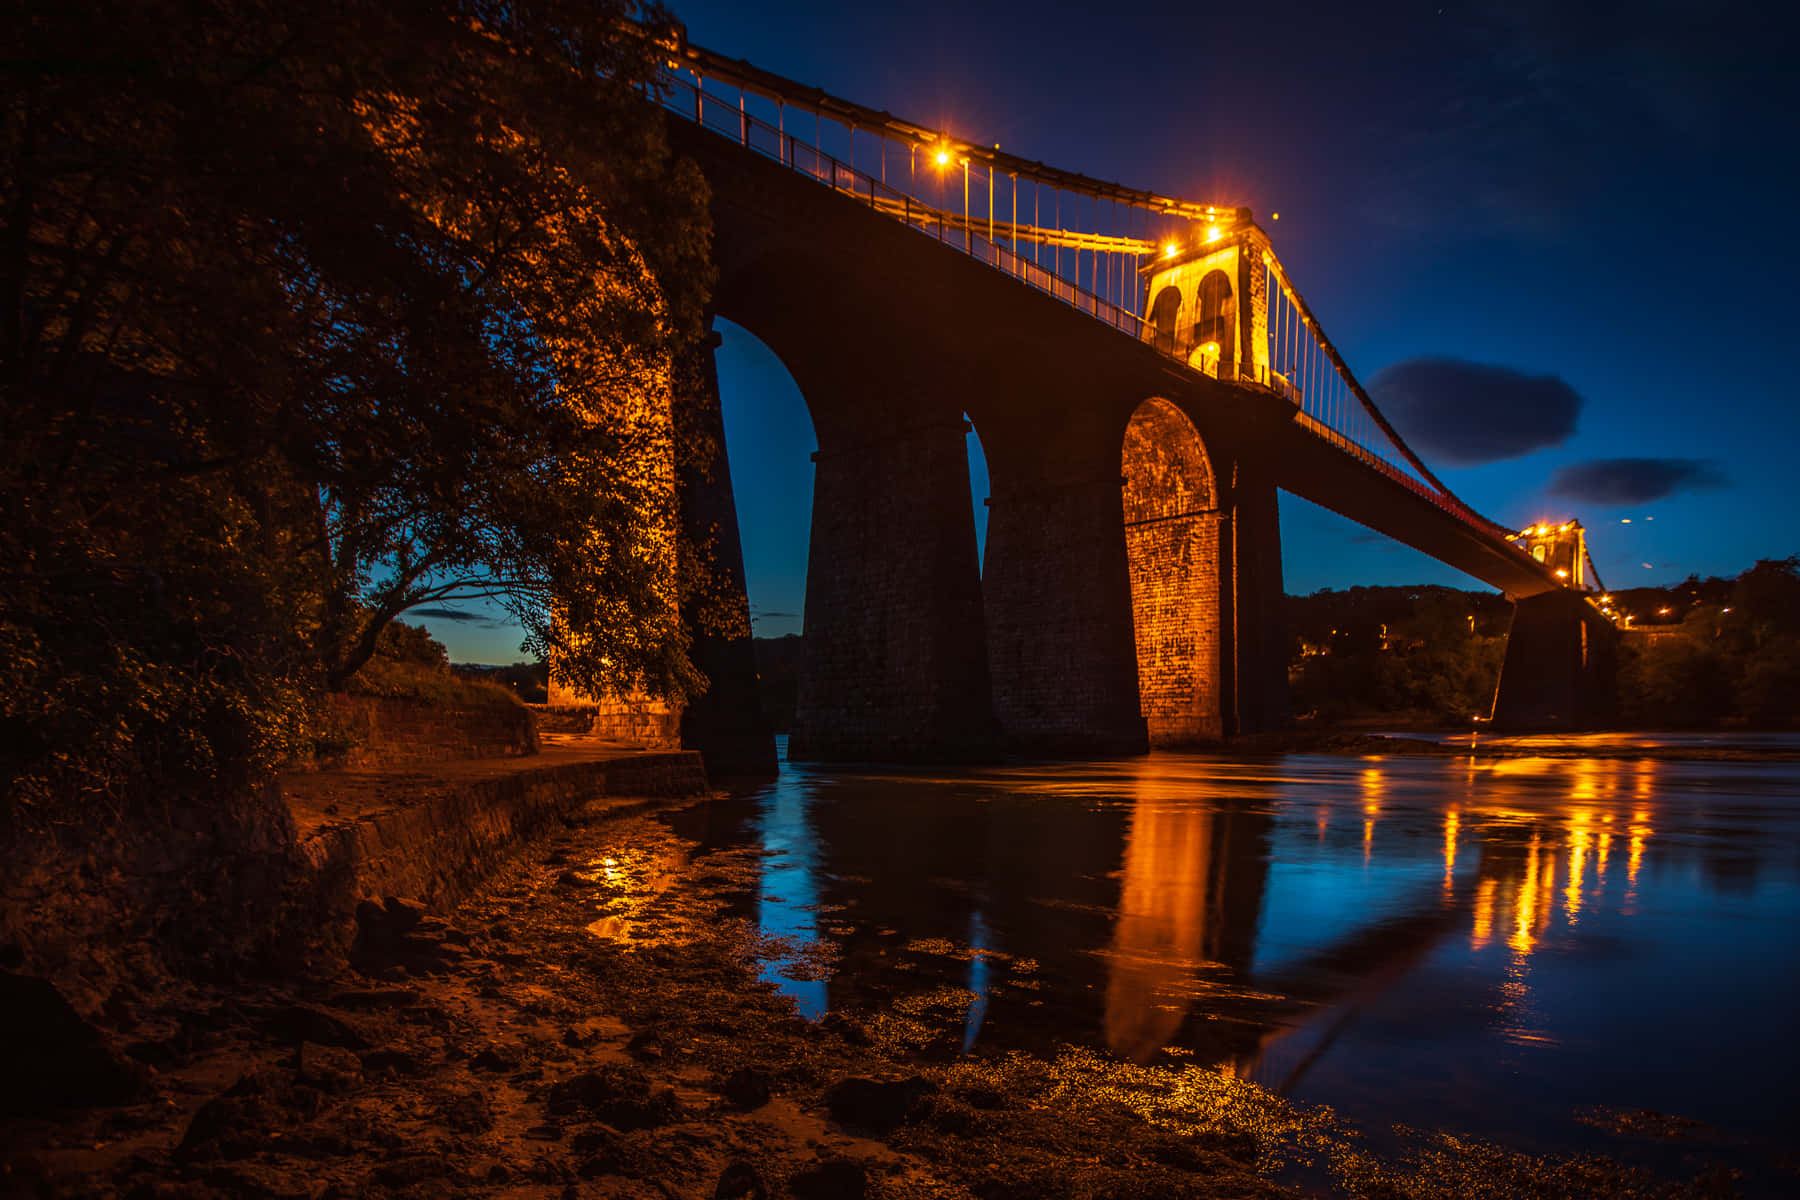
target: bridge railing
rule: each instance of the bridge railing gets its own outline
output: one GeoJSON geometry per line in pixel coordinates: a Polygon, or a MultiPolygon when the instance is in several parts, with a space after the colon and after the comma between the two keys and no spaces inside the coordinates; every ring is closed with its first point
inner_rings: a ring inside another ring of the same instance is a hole
{"type": "Polygon", "coordinates": [[[1177,363],[1203,374],[1268,389],[1296,405],[1301,426],[1330,445],[1355,458],[1452,515],[1483,530],[1499,529],[1444,489],[1420,478],[1405,460],[1413,456],[1383,453],[1376,447],[1402,449],[1374,425],[1385,426],[1333,353],[1329,364],[1311,318],[1295,312],[1298,299],[1270,263],[1270,363],[1193,363],[1193,346],[1163,333],[1130,309],[1107,300],[982,231],[1018,228],[997,220],[991,208],[986,215],[952,211],[928,203],[841,160],[803,138],[746,110],[741,94],[737,104],[671,72],[664,75],[664,107],[972,257],[1156,349],[1177,363]],[[1289,300],[1285,310],[1277,297],[1289,300]]]}

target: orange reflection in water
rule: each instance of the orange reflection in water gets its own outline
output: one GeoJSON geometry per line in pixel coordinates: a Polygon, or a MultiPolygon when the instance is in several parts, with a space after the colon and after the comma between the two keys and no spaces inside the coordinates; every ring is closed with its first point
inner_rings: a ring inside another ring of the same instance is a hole
{"type": "Polygon", "coordinates": [[[1570,851],[1569,866],[1564,895],[1565,910],[1572,925],[1577,920],[1582,904],[1582,893],[1586,859],[1590,836],[1586,827],[1590,816],[1586,809],[1577,807],[1570,813],[1568,838],[1570,851]]]}
{"type": "Polygon", "coordinates": [[[1482,950],[1492,938],[1495,912],[1495,898],[1499,883],[1493,878],[1485,878],[1479,882],[1476,894],[1471,942],[1471,950],[1482,950]]]}
{"type": "Polygon", "coordinates": [[[1444,861],[1444,889],[1447,894],[1451,891],[1457,847],[1457,840],[1460,824],[1460,814],[1457,806],[1453,805],[1447,810],[1445,822],[1444,861]]]}
{"type": "Polygon", "coordinates": [[[1186,1016],[1188,984],[1195,967],[1206,957],[1207,913],[1207,881],[1212,865],[1212,811],[1203,805],[1162,803],[1139,799],[1126,840],[1122,890],[1111,950],[1105,1013],[1105,1036],[1109,1049],[1135,1061],[1146,1061],[1171,1040],[1186,1016]]]}
{"type": "Polygon", "coordinates": [[[1471,947],[1478,950],[1491,942],[1496,922],[1508,925],[1507,945],[1520,961],[1534,952],[1559,916],[1572,926],[1606,906],[1606,881],[1615,836],[1626,840],[1626,890],[1617,910],[1622,916],[1632,914],[1639,870],[1652,833],[1653,806],[1642,799],[1653,793],[1657,763],[1584,760],[1519,759],[1493,765],[1492,774],[1501,784],[1518,780],[1517,790],[1501,786],[1487,803],[1454,805],[1445,815],[1445,864],[1447,889],[1459,839],[1472,831],[1481,849],[1480,876],[1472,917],[1471,947]],[[1507,844],[1518,845],[1504,831],[1530,836],[1523,855],[1504,853],[1507,844]],[[1627,811],[1618,806],[1627,794],[1637,797],[1627,811]],[[1559,877],[1559,858],[1566,847],[1567,868],[1559,877]]]}
{"type": "Polygon", "coordinates": [[[1369,864],[1372,852],[1372,838],[1376,821],[1380,814],[1386,787],[1386,781],[1380,768],[1365,768],[1361,775],[1363,826],[1363,853],[1365,867],[1369,864]]]}

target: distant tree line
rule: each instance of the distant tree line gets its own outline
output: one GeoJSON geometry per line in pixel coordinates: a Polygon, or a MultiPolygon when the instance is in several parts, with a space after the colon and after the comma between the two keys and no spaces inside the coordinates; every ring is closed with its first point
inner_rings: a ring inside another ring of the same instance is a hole
{"type": "Polygon", "coordinates": [[[1735,724],[1786,729],[1800,723],[1800,557],[1761,561],[1732,580],[1691,578],[1668,589],[1635,589],[1615,596],[1634,617],[1633,630],[1625,639],[1619,673],[1619,712],[1625,725],[1647,728],[1685,728],[1735,724]]]}
{"type": "Polygon", "coordinates": [[[1491,713],[1512,607],[1499,593],[1466,591],[1438,586],[1359,587],[1286,597],[1290,644],[1289,675],[1292,711],[1303,720],[1334,723],[1362,720],[1464,726],[1491,713]]]}
{"type": "Polygon", "coordinates": [[[27,0],[0,9],[0,728],[1,822],[67,799],[254,781],[304,746],[325,689],[346,686],[382,647],[395,618],[419,604],[494,597],[526,627],[530,648],[589,691],[622,684],[678,697],[698,689],[668,568],[672,490],[666,466],[671,365],[698,336],[710,281],[705,187],[694,168],[671,158],[653,99],[668,14],[619,0],[207,0],[104,5],[27,0]]]}
{"type": "MultiPolygon", "coordinates": [[[[1292,710],[1303,722],[1462,726],[1491,715],[1513,609],[1502,594],[1434,586],[1408,587],[1358,587],[1285,597],[1290,646],[1289,675],[1292,710]]],[[[1618,708],[1624,726],[1642,728],[1685,728],[1732,724],[1785,729],[1800,723],[1800,558],[1763,560],[1733,579],[1692,577],[1672,587],[1644,587],[1613,593],[1619,607],[1634,617],[1621,645],[1618,708]]],[[[797,694],[803,638],[791,635],[754,641],[763,707],[778,733],[791,727],[797,694]]]]}

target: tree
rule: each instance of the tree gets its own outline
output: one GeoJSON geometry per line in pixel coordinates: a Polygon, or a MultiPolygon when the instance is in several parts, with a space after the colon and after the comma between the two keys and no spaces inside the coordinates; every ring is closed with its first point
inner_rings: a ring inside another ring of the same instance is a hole
{"type": "Polygon", "coordinates": [[[667,14],[651,6],[641,33],[620,0],[429,3],[424,0],[208,0],[94,7],[29,0],[0,16],[7,66],[0,188],[0,645],[4,716],[28,734],[4,766],[44,788],[100,789],[130,771],[267,769],[304,730],[304,693],[354,673],[394,617],[419,603],[496,596],[590,691],[623,684],[677,696],[701,685],[686,656],[669,564],[673,524],[668,411],[670,357],[698,332],[708,281],[704,186],[691,166],[671,161],[650,100],[667,14]]]}

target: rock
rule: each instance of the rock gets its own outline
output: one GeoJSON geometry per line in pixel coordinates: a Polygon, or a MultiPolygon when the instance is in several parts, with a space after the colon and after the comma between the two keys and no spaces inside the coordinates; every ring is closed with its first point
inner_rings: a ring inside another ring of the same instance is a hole
{"type": "Polygon", "coordinates": [[[347,1091],[361,1080],[363,1068],[363,1062],[351,1049],[302,1041],[296,1056],[296,1078],[299,1082],[333,1093],[347,1091]]]}
{"type": "Polygon", "coordinates": [[[833,1033],[853,1045],[869,1045],[871,1040],[866,1028],[854,1018],[841,1012],[826,1013],[819,1021],[816,1028],[822,1032],[833,1033]]]}
{"type": "Polygon", "coordinates": [[[391,1187],[405,1187],[443,1177],[450,1173],[450,1164],[440,1155],[423,1154],[406,1156],[383,1164],[372,1171],[372,1178],[378,1183],[391,1187]]]}
{"type": "Polygon", "coordinates": [[[28,976],[0,971],[0,1114],[25,1115],[53,1108],[125,1104],[140,1095],[148,1073],[145,1067],[115,1050],[103,1033],[81,1018],[51,982],[28,976]]]}
{"type": "Polygon", "coordinates": [[[437,1119],[456,1132],[466,1134],[486,1133],[495,1126],[495,1117],[488,1097],[484,1092],[459,1090],[444,1094],[437,1107],[437,1119]]]}
{"type": "Polygon", "coordinates": [[[391,1071],[403,1075],[415,1075],[426,1071],[428,1063],[423,1055],[408,1049],[391,1047],[367,1051],[360,1059],[366,1072],[391,1071]]]}
{"type": "Polygon", "coordinates": [[[518,1051],[514,1048],[498,1044],[489,1044],[469,1058],[469,1067],[474,1070],[500,1072],[516,1070],[520,1066],[521,1059],[518,1051]]]}
{"type": "Polygon", "coordinates": [[[830,1159],[809,1164],[794,1175],[789,1182],[789,1188],[796,1200],[862,1200],[868,1193],[868,1169],[861,1163],[851,1159],[830,1159]]]}
{"type": "Polygon", "coordinates": [[[313,1005],[297,1003],[281,1010],[263,1023],[265,1033],[285,1041],[314,1043],[351,1049],[365,1049],[369,1043],[360,1031],[341,1019],[313,1005]]]}
{"type": "Polygon", "coordinates": [[[746,1111],[757,1109],[768,1103],[771,1097],[771,1079],[767,1073],[752,1067],[740,1067],[731,1072],[723,1084],[722,1091],[728,1102],[735,1108],[746,1111]]]}
{"type": "Polygon", "coordinates": [[[914,1076],[903,1080],[882,1081],[861,1077],[847,1077],[832,1087],[826,1094],[827,1106],[833,1118],[843,1124],[882,1133],[888,1132],[903,1122],[922,1098],[935,1092],[935,1085],[921,1077],[914,1076]]]}
{"type": "Polygon", "coordinates": [[[551,1113],[558,1116],[586,1113],[620,1130],[631,1130],[656,1127],[681,1119],[684,1110],[671,1088],[654,1089],[643,1071],[635,1067],[608,1065],[584,1072],[554,1084],[549,1091],[548,1108],[551,1113]]]}
{"type": "Polygon", "coordinates": [[[421,923],[428,915],[429,910],[424,904],[414,899],[391,896],[384,898],[382,903],[389,929],[396,934],[406,933],[421,923]]]}
{"type": "Polygon", "coordinates": [[[351,951],[351,962],[362,972],[391,981],[405,979],[409,974],[432,975],[448,969],[465,957],[472,937],[440,918],[429,915],[424,905],[413,899],[389,896],[380,904],[364,900],[357,908],[358,934],[351,951]]]}
{"type": "MultiPolygon", "coordinates": [[[[175,1152],[178,1159],[212,1158],[241,1159],[267,1147],[270,1131],[290,1123],[289,1108],[308,1106],[308,1097],[297,1097],[294,1082],[284,1074],[264,1070],[245,1074],[228,1091],[210,1100],[196,1112],[175,1152]]],[[[306,1089],[312,1098],[319,1093],[306,1089]]]]}
{"type": "Polygon", "coordinates": [[[327,1006],[355,1010],[372,1010],[409,1007],[419,1003],[420,993],[414,988],[375,988],[346,990],[330,996],[325,1002],[327,1006]]]}
{"type": "Polygon", "coordinates": [[[632,1036],[626,1043],[626,1052],[641,1061],[659,1061],[666,1055],[661,1035],[653,1029],[646,1029],[632,1036]]]}
{"type": "Polygon", "coordinates": [[[769,1194],[766,1186],[753,1165],[740,1158],[729,1163],[721,1173],[714,1190],[713,1200],[767,1200],[769,1194]]]}

